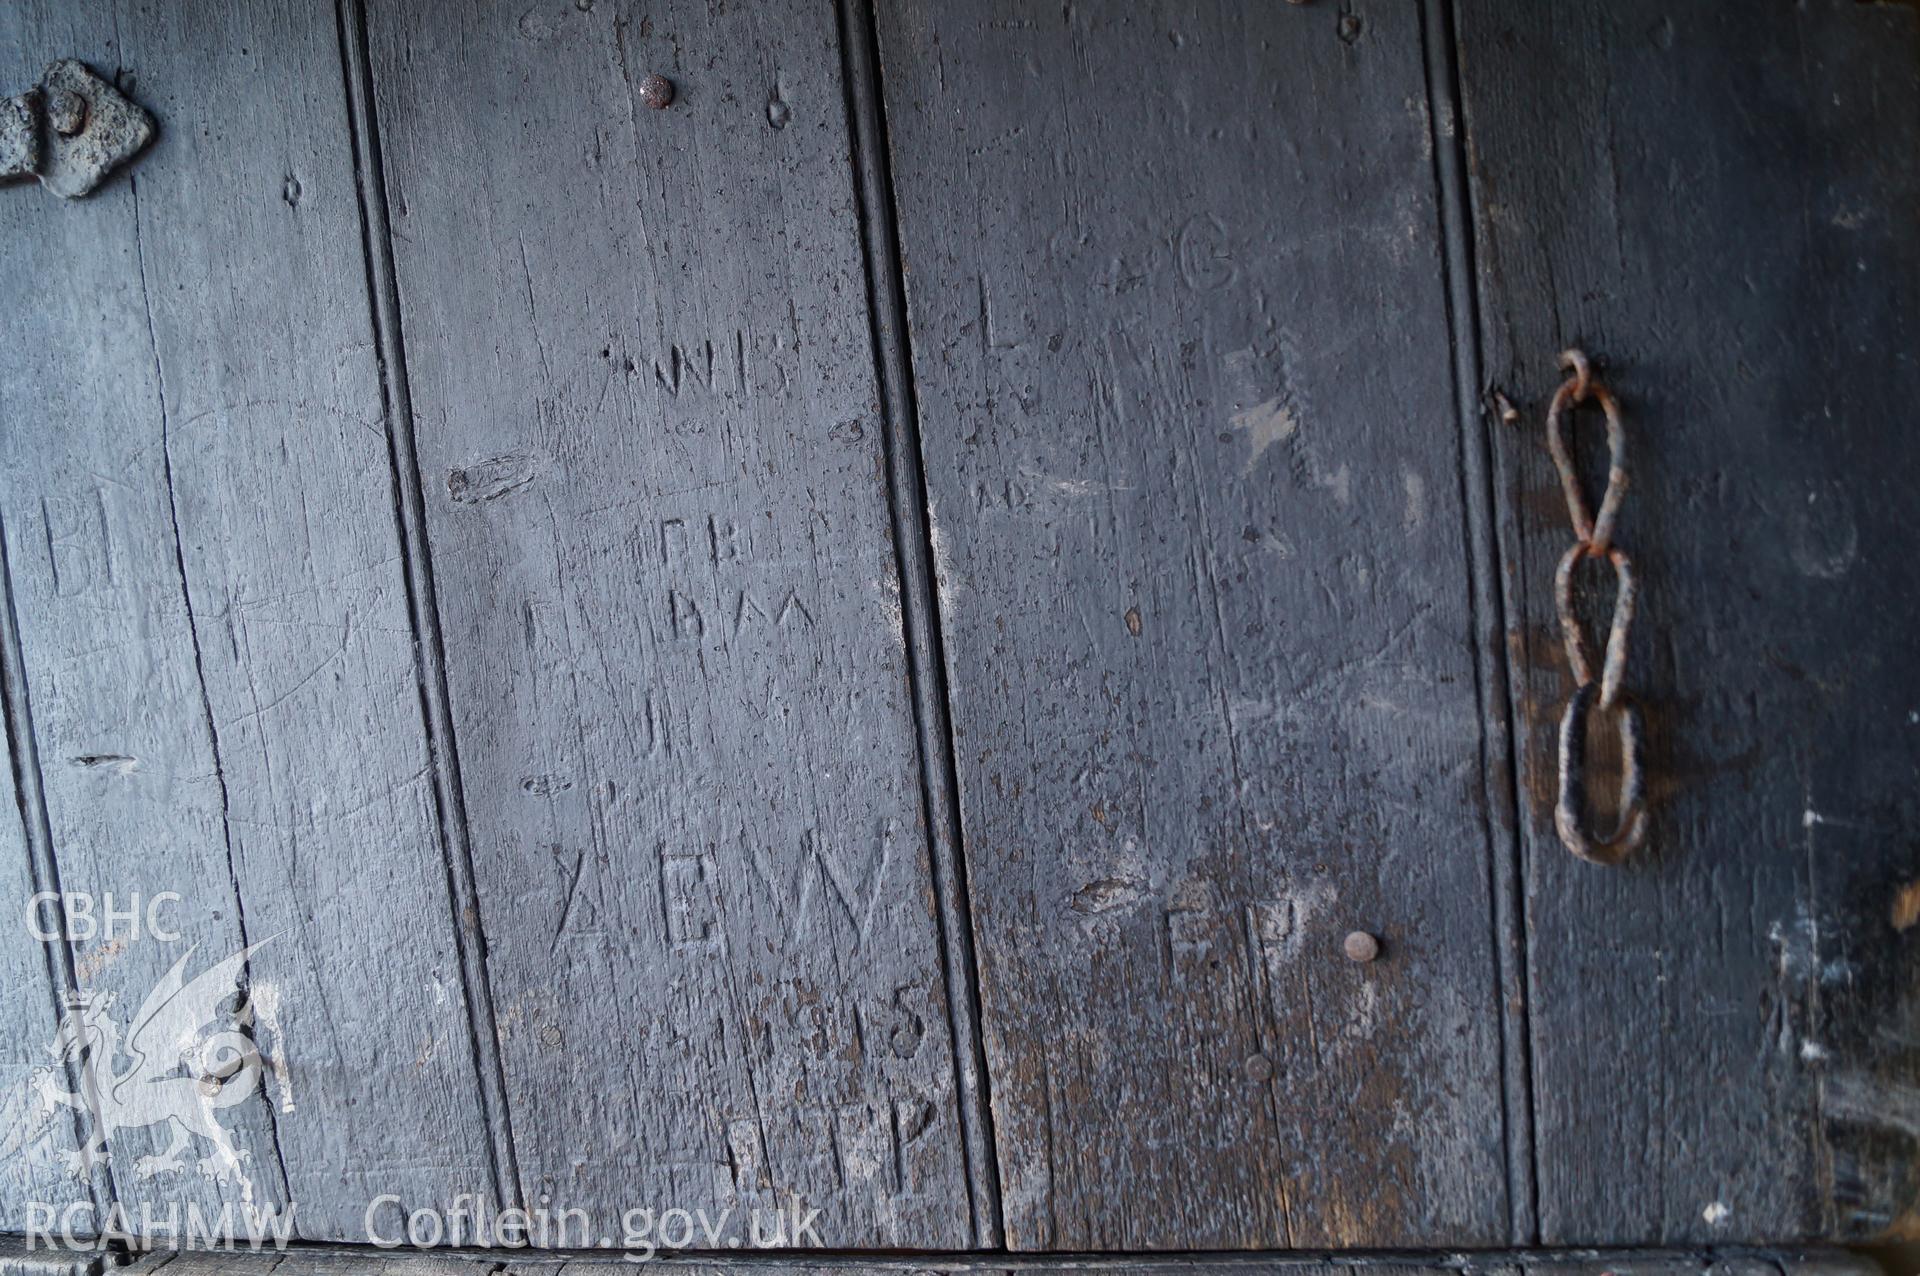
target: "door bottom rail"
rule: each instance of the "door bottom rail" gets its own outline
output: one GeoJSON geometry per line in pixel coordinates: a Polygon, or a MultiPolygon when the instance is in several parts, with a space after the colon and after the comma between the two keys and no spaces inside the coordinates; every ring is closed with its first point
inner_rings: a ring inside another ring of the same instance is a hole
{"type": "Polygon", "coordinates": [[[608,1250],[420,1249],[295,1242],[282,1249],[69,1249],[30,1243],[25,1236],[0,1236],[0,1276],[179,1276],[514,1276],[522,1271],[537,1276],[618,1276],[651,1266],[706,1273],[792,1272],[924,1276],[967,1276],[977,1273],[1143,1276],[1667,1276],[1884,1276],[1881,1266],[1865,1254],[1833,1247],[1598,1248],[1309,1252],[1279,1251],[1042,1254],[995,1251],[855,1251],[843,1250],[677,1251],[644,1257],[608,1250]]]}

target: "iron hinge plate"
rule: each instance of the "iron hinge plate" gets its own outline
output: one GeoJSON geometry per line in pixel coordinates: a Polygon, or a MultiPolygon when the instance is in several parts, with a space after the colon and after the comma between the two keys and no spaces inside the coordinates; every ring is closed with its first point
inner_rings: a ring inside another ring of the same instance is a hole
{"type": "Polygon", "coordinates": [[[63,59],[50,63],[37,87],[0,101],[0,180],[36,176],[44,186],[63,198],[79,198],[91,192],[118,166],[140,151],[155,134],[153,115],[134,103],[77,59],[63,59]]]}

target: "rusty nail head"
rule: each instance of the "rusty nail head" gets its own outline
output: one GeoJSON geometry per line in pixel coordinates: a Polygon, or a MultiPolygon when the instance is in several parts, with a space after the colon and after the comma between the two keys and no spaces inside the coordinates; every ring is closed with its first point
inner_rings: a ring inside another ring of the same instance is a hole
{"type": "Polygon", "coordinates": [[[87,109],[85,100],[78,94],[65,89],[52,89],[47,92],[46,103],[48,118],[54,129],[62,136],[72,136],[80,132],[86,121],[87,109]]]}
{"type": "Polygon", "coordinates": [[[639,85],[640,98],[645,105],[654,109],[664,109],[672,103],[675,97],[675,87],[672,81],[658,74],[648,74],[639,85]]]}
{"type": "Polygon", "coordinates": [[[1350,960],[1361,963],[1371,962],[1379,956],[1380,944],[1376,937],[1364,931],[1355,931],[1348,934],[1343,941],[1343,951],[1350,960]]]}

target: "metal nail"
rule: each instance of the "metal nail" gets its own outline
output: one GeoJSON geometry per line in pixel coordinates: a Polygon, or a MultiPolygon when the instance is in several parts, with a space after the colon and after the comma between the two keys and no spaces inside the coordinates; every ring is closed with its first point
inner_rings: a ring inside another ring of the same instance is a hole
{"type": "Polygon", "coordinates": [[[64,136],[73,136],[79,133],[85,125],[87,109],[85,100],[78,94],[65,89],[52,89],[46,92],[46,107],[48,119],[55,131],[64,136]]]}
{"type": "Polygon", "coordinates": [[[672,103],[676,94],[675,86],[672,81],[658,74],[649,74],[643,78],[639,87],[639,94],[642,102],[647,106],[654,109],[664,109],[672,103]]]}

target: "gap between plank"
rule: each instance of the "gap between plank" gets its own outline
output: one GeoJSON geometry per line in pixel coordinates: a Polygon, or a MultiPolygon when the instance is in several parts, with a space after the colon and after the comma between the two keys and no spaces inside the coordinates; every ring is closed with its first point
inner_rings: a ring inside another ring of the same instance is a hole
{"type": "Polygon", "coordinates": [[[867,273],[869,323],[882,404],[882,432],[895,553],[901,580],[903,626],[922,772],[922,793],[935,889],[949,1025],[959,1097],[959,1113],[975,1246],[995,1250],[1002,1244],[999,1178],[989,1082],[981,1031],[982,1020],[958,784],[920,444],[911,351],[881,87],[878,38],[870,0],[836,0],[856,204],[867,273]]]}
{"type": "Polygon", "coordinates": [[[1534,1134],[1528,943],[1517,785],[1519,771],[1505,636],[1507,625],[1489,439],[1481,399],[1481,335],[1474,288],[1472,199],[1467,174],[1453,0],[1421,0],[1421,26],[1434,168],[1461,455],[1461,485],[1469,552],[1469,586],[1476,659],[1476,688],[1482,721],[1481,756],[1500,1042],[1511,1244],[1538,1244],[1537,1149],[1534,1134]]]}
{"type": "Polygon", "coordinates": [[[456,945],[459,952],[473,1059],[490,1136],[496,1195],[503,1207],[525,1208],[515,1152],[468,827],[449,694],[415,442],[415,428],[407,372],[363,0],[338,0],[337,19],[372,324],[385,403],[396,520],[415,647],[418,688],[434,780],[434,793],[456,945]]]}

